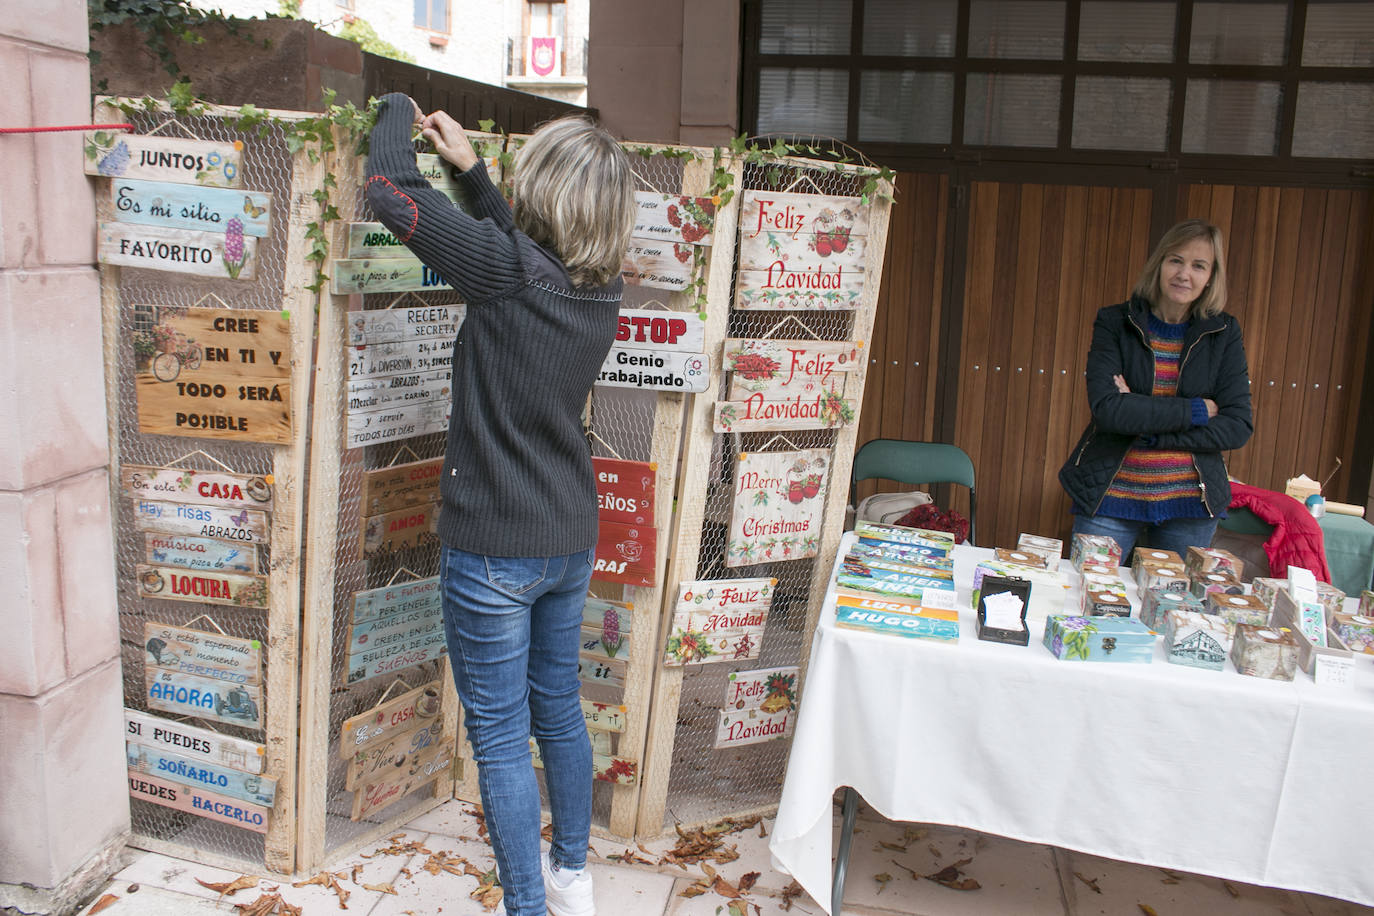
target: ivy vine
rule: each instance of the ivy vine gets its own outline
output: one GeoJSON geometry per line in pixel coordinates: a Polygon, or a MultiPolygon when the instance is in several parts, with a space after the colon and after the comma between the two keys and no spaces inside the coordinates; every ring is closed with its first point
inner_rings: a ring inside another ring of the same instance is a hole
{"type": "MultiPolygon", "coordinates": [[[[87,0],[89,30],[92,34],[130,22],[139,30],[147,47],[156,57],[168,74],[189,86],[176,61],[175,43],[180,42],[191,46],[203,44],[206,38],[197,31],[210,24],[223,26],[229,34],[238,37],[250,37],[238,20],[227,17],[218,9],[202,10],[191,6],[188,0],[87,0]]],[[[100,62],[100,51],[92,49],[87,55],[93,67],[100,62]]],[[[97,88],[102,92],[106,90],[107,80],[101,80],[97,88]]]]}

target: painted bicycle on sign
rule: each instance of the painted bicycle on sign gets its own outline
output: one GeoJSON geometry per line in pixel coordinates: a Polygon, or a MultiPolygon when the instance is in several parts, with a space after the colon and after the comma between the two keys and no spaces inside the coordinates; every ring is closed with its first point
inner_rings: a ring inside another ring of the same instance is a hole
{"type": "Polygon", "coordinates": [[[167,325],[158,325],[153,328],[154,343],[158,351],[152,360],[151,367],[154,375],[159,381],[170,382],[177,378],[183,366],[191,370],[198,369],[201,365],[203,353],[201,346],[193,339],[167,325]]]}

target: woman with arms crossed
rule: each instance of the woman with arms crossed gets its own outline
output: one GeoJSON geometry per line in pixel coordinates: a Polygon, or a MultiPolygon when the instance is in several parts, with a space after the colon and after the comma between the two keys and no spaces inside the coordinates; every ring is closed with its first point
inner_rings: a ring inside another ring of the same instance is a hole
{"type": "Polygon", "coordinates": [[[1110,536],[1119,542],[1126,563],[1137,541],[1185,555],[1189,546],[1208,546],[1231,498],[1223,452],[1243,446],[1253,432],[1248,371],[1239,322],[1226,311],[1226,280],[1221,231],[1200,219],[1179,222],[1163,236],[1145,265],[1128,302],[1100,309],[1095,321],[1086,374],[1091,420],[1058,477],[1073,502],[1073,532],[1110,536]]]}
{"type": "Polygon", "coordinates": [[[578,656],[580,626],[597,538],[597,499],[590,452],[579,415],[614,338],[622,289],[619,270],[635,215],[630,162],[611,136],[582,119],[557,120],[538,129],[517,155],[513,212],[488,177],[459,124],[442,111],[425,116],[411,98],[396,92],[382,99],[367,165],[367,200],[380,221],[462,296],[467,310],[452,353],[452,404],[441,487],[440,566],[443,612],[451,663],[478,769],[480,791],[508,916],[544,916],[546,903],[553,916],[594,916],[591,878],[585,867],[590,828],[592,779],[591,749],[579,701],[578,656]],[[417,124],[444,160],[456,168],[473,215],[466,214],[428,184],[417,169],[411,132],[417,124]],[[554,834],[548,854],[540,853],[540,797],[527,743],[532,734],[541,745],[554,834]]]}

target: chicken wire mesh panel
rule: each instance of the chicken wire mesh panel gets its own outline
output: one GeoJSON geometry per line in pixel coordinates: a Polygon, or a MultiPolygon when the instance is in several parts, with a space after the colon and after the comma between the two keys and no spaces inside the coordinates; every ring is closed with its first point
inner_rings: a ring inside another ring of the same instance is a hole
{"type": "MultiPolygon", "coordinates": [[[[828,556],[731,566],[726,562],[738,456],[743,453],[835,448],[838,432],[832,429],[716,434],[712,441],[712,459],[696,573],[696,580],[774,577],[777,581],[757,660],[690,665],[684,668],[664,823],[702,824],[735,814],[753,812],[777,805],[791,747],[790,737],[730,748],[715,748],[717,725],[732,672],[801,664],[807,650],[808,617],[819,596],[811,595],[817,563],[829,564],[828,556]]],[[[733,338],[817,339],[824,341],[853,340],[856,314],[853,310],[813,311],[730,311],[727,336],[733,338]]],[[[773,161],[745,165],[741,189],[858,197],[867,178],[825,167],[804,167],[773,161]]],[[[723,371],[716,400],[726,400],[728,377],[723,371]]],[[[842,518],[822,518],[823,527],[842,525],[842,518]]],[[[848,487],[848,480],[829,479],[828,487],[848,487]]],[[[852,396],[861,402],[861,389],[852,396]]]]}
{"type": "MultiPolygon", "coordinates": [[[[272,193],[271,234],[259,241],[257,271],[253,281],[218,280],[128,267],[119,270],[117,287],[118,309],[114,365],[120,465],[177,466],[206,472],[231,468],[236,473],[267,477],[274,472],[274,448],[269,445],[142,433],[139,426],[136,339],[146,337],[168,311],[197,306],[272,311],[281,311],[293,162],[280,127],[273,125],[263,134],[239,132],[224,118],[200,117],[185,119],[200,139],[242,143],[243,189],[272,193]]],[[[133,500],[120,496],[116,508],[117,590],[125,706],[160,717],[173,715],[148,707],[144,659],[144,624],[150,622],[182,626],[205,614],[229,636],[255,640],[260,643],[264,673],[273,665],[268,629],[268,610],[166,600],[140,596],[134,570],[145,561],[145,533],[137,528],[133,500]]],[[[190,848],[218,859],[260,867],[265,859],[265,835],[131,797],[131,828],[136,846],[139,836],[190,848]]],[[[127,115],[136,135],[167,127],[168,114],[142,111],[127,115]]],[[[227,735],[264,744],[266,729],[199,722],[227,735]]],[[[259,545],[261,570],[274,569],[270,544],[259,545]]],[[[264,679],[260,717],[265,727],[271,697],[264,679]]],[[[160,132],[168,136],[183,135],[173,126],[160,132]]],[[[212,629],[209,623],[197,622],[197,628],[212,629]]]]}

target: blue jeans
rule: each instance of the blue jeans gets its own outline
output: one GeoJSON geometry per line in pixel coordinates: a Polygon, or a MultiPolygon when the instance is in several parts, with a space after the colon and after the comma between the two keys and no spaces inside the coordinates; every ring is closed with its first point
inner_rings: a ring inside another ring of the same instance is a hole
{"type": "Polygon", "coordinates": [[[551,558],[516,558],[485,556],[443,547],[440,570],[444,624],[450,660],[478,770],[480,793],[508,916],[546,916],[540,857],[541,801],[528,743],[533,734],[542,752],[553,827],[550,855],[555,867],[584,868],[589,839],[592,797],[592,752],[579,698],[578,659],[581,620],[592,569],[592,550],[551,558]]]}
{"type": "Polygon", "coordinates": [[[1209,547],[1218,524],[1217,518],[1182,518],[1153,523],[1100,516],[1074,515],[1072,532],[1077,533],[1111,536],[1122,547],[1122,565],[1130,566],[1132,550],[1139,540],[1144,542],[1141,546],[1174,551],[1186,559],[1189,546],[1209,547]]]}

